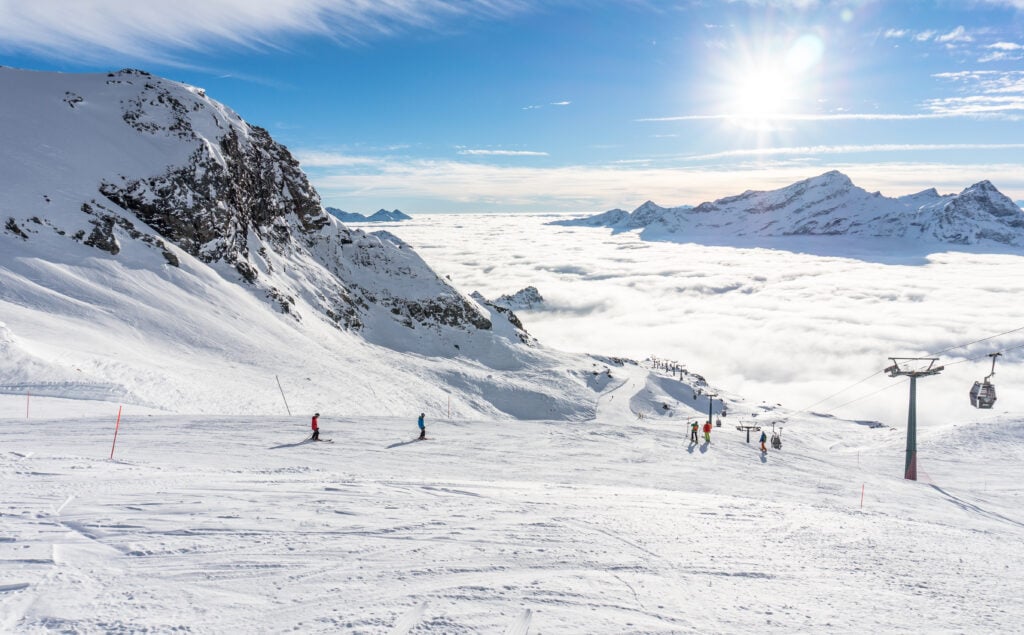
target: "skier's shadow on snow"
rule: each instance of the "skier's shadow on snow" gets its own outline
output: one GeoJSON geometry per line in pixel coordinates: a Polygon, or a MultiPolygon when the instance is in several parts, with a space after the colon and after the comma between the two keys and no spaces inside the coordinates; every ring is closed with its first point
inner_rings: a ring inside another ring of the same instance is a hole
{"type": "Polygon", "coordinates": [[[406,445],[412,444],[418,442],[419,438],[406,441],[393,443],[393,444],[386,446],[386,449],[390,449],[406,445]]]}
{"type": "Polygon", "coordinates": [[[710,444],[709,442],[705,442],[699,446],[700,451],[702,454],[707,452],[710,444]]]}
{"type": "Polygon", "coordinates": [[[688,453],[693,454],[694,450],[697,446],[697,444],[691,440],[689,443],[687,450],[688,453]]]}
{"type": "Polygon", "coordinates": [[[297,447],[305,444],[312,443],[312,439],[306,439],[299,442],[289,444],[285,444],[274,446],[268,449],[280,449],[297,447]]]}
{"type": "Polygon", "coordinates": [[[763,465],[767,463],[767,453],[765,452],[761,452],[760,455],[760,459],[763,465]]]}

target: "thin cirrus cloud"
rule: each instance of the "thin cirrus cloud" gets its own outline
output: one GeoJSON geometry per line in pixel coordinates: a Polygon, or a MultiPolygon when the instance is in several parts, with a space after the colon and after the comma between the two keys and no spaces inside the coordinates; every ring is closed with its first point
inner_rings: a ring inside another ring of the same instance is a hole
{"type": "MultiPolygon", "coordinates": [[[[564,100],[556,102],[551,102],[547,105],[558,107],[563,107],[571,105],[572,101],[564,100]]],[[[544,108],[544,106],[540,104],[532,104],[520,108],[523,110],[538,110],[544,108]]]]}
{"type": "Polygon", "coordinates": [[[804,156],[811,155],[892,152],[968,150],[1007,150],[1024,149],[1024,143],[1011,143],[1007,144],[884,144],[862,145],[804,146],[739,149],[699,155],[694,155],[686,158],[694,160],[705,160],[732,157],[793,155],[804,156]]]}
{"type": "MultiPolygon", "coordinates": [[[[882,121],[893,120],[897,121],[902,120],[935,119],[948,118],[956,115],[949,113],[824,113],[820,114],[784,114],[758,115],[757,118],[766,120],[779,121],[805,121],[810,122],[819,121],[869,120],[882,121]]],[[[638,118],[636,122],[663,122],[688,121],[726,120],[750,118],[750,115],[724,114],[701,114],[638,118]]]]}
{"type": "Polygon", "coordinates": [[[517,150],[489,149],[475,149],[465,148],[458,151],[459,155],[482,156],[522,156],[526,157],[539,156],[549,156],[549,153],[541,151],[517,150]]]}
{"type": "MultiPolygon", "coordinates": [[[[973,117],[990,117],[1014,120],[1024,116],[1024,71],[991,71],[985,70],[938,73],[932,76],[938,80],[958,84],[962,93],[955,96],[930,99],[922,103],[923,111],[906,113],[861,113],[847,112],[825,113],[789,113],[762,115],[756,117],[759,121],[776,122],[878,121],[903,121],[928,120],[973,117]]],[[[716,120],[723,121],[751,119],[750,115],[739,115],[731,113],[715,114],[695,114],[639,118],[636,122],[676,122],[716,120]]]]}
{"type": "Polygon", "coordinates": [[[349,43],[361,42],[374,37],[392,35],[408,28],[433,27],[445,20],[469,17],[500,17],[529,9],[533,0],[390,0],[386,2],[367,2],[360,0],[276,0],[272,2],[245,0],[178,0],[174,2],[139,2],[135,0],[49,0],[45,2],[0,2],[0,50],[21,51],[67,59],[102,59],[116,55],[151,60],[167,59],[180,50],[202,50],[225,43],[253,49],[281,46],[283,39],[291,35],[308,34],[320,35],[349,43]]]}

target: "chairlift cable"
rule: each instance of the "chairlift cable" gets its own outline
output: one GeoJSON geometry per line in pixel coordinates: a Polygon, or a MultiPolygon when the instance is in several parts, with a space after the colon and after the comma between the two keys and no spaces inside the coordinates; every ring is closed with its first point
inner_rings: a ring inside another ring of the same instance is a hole
{"type": "Polygon", "coordinates": [[[1024,330],[1024,326],[1022,326],[999,334],[990,336],[961,345],[948,348],[938,352],[929,354],[933,357],[936,357],[944,353],[973,345],[982,342],[1013,333],[1024,330]]]}
{"type": "Polygon", "coordinates": [[[883,370],[879,370],[847,387],[805,407],[795,413],[796,414],[809,411],[811,408],[829,400],[836,396],[845,392],[871,379],[875,376],[884,372],[883,370]]]}
{"type": "MultiPolygon", "coordinates": [[[[957,361],[944,364],[946,367],[962,363],[978,361],[990,356],[992,353],[987,353],[977,357],[964,359],[957,361]]],[[[993,351],[996,353],[1003,353],[1020,348],[1024,348],[1024,344],[1020,344],[1018,345],[1002,349],[998,351],[993,351]]]]}
{"type": "MultiPolygon", "coordinates": [[[[852,384],[828,396],[797,411],[795,414],[806,412],[812,408],[854,388],[880,374],[884,373],[884,369],[875,372],[852,384]]],[[[961,345],[951,347],[935,353],[929,355],[935,357],[947,352],[963,348],[986,341],[1024,330],[1023,326],[1005,332],[989,336],[961,345]]],[[[975,361],[987,356],[987,354],[976,358],[962,360],[945,364],[945,366],[949,366],[970,361],[975,361]]],[[[830,410],[825,413],[830,413],[837,409],[876,393],[871,393],[864,397],[860,397],[830,410]]],[[[1024,347],[1024,344],[1003,349],[1003,352],[1024,347]]],[[[889,384],[891,386],[900,384],[889,384]]]]}
{"type": "Polygon", "coordinates": [[[830,410],[825,412],[824,414],[830,414],[835,411],[846,406],[875,395],[879,393],[897,386],[905,384],[910,379],[908,378],[895,383],[892,383],[880,389],[859,397],[835,407],[830,410]]]}

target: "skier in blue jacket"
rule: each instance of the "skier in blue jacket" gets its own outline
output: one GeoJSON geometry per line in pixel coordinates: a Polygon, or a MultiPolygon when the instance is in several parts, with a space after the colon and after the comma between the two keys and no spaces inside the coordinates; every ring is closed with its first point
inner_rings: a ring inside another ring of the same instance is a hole
{"type": "Polygon", "coordinates": [[[421,440],[425,439],[425,424],[424,422],[425,414],[421,413],[418,418],[417,423],[420,430],[420,434],[419,439],[421,440]]]}

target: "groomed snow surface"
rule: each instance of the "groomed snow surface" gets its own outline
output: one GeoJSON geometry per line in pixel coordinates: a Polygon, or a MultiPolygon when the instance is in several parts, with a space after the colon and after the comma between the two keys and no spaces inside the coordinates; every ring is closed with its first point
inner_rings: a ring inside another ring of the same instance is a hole
{"type": "Polygon", "coordinates": [[[0,396],[0,633],[72,632],[329,633],[1011,632],[1019,629],[1024,609],[1024,537],[1020,465],[1024,457],[1024,420],[1006,415],[921,427],[918,483],[903,480],[905,430],[791,413],[766,405],[735,404],[706,444],[689,444],[685,422],[703,415],[676,402],[665,408],[674,377],[647,364],[611,368],[592,422],[427,419],[428,441],[416,442],[415,412],[406,417],[347,417],[321,412],[322,443],[308,443],[309,416],[181,416],[124,407],[113,460],[109,459],[118,409],[117,403],[0,396]],[[763,455],[734,425],[785,420],[782,449],[763,455]]]}

